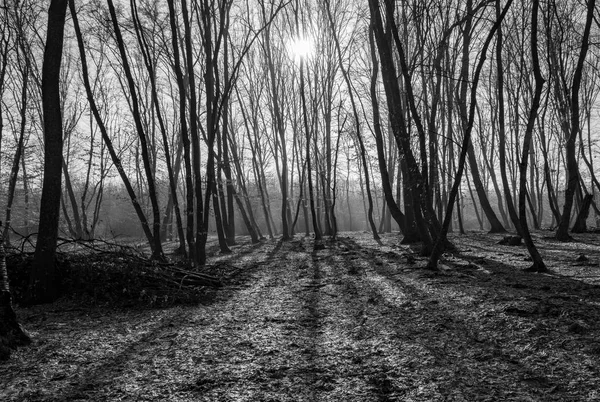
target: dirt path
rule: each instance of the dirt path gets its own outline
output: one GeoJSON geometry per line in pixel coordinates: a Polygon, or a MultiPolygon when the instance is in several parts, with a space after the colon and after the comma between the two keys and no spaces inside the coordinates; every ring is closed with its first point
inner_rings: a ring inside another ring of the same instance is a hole
{"type": "Polygon", "coordinates": [[[272,241],[222,258],[245,268],[242,276],[222,290],[206,306],[123,312],[98,309],[82,309],[22,312],[38,341],[33,347],[19,350],[11,361],[0,366],[0,400],[19,401],[131,400],[142,401],[463,401],[485,400],[556,401],[598,400],[600,385],[600,294],[596,286],[554,275],[522,274],[513,267],[493,259],[500,252],[511,253],[509,249],[478,247],[471,241],[468,251],[458,258],[446,258],[447,270],[437,276],[423,270],[408,248],[396,246],[397,238],[385,237],[383,247],[361,236],[325,244],[325,249],[315,251],[309,238],[284,243],[272,241]]]}

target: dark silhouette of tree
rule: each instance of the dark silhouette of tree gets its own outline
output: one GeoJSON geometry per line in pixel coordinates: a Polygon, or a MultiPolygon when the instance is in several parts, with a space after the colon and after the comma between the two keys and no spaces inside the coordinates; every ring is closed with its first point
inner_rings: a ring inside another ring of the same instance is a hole
{"type": "Polygon", "coordinates": [[[93,115],[111,159],[119,174],[130,198],[135,211],[149,244],[154,244],[154,238],[146,217],[143,211],[133,186],[123,167],[121,159],[118,154],[108,133],[107,127],[103,120],[94,97],[92,86],[89,80],[89,75],[87,59],[84,42],[80,27],[77,13],[75,7],[74,0],[69,0],[69,6],[79,49],[83,81],[90,109],[93,115]]]}
{"type": "Polygon", "coordinates": [[[523,140],[521,163],[520,162],[519,199],[519,224],[522,236],[532,259],[533,265],[526,271],[541,272],[545,272],[547,269],[533,241],[528,226],[526,212],[527,176],[527,165],[529,157],[529,149],[540,103],[543,85],[545,81],[541,73],[538,51],[538,22],[539,0],[534,0],[532,4],[531,33],[531,47],[535,85],[534,95],[523,140]]]}
{"type": "Polygon", "coordinates": [[[590,32],[595,10],[595,0],[588,0],[585,26],[581,42],[581,49],[577,61],[577,65],[573,77],[573,85],[571,91],[570,114],[570,125],[568,135],[565,146],[565,152],[567,167],[567,185],[565,191],[565,203],[564,203],[560,221],[556,233],[556,239],[564,241],[571,239],[568,232],[575,193],[579,184],[579,170],[576,153],[576,142],[579,135],[580,127],[580,102],[579,95],[585,62],[589,47],[590,32]]]}
{"type": "Polygon", "coordinates": [[[152,257],[160,260],[164,259],[160,234],[160,212],[156,187],[156,183],[150,159],[150,151],[148,141],[147,134],[141,119],[137,89],[131,70],[120,26],[118,22],[115,8],[112,0],[108,0],[108,4],[115,35],[115,39],[118,47],[121,58],[123,70],[126,77],[131,99],[130,103],[137,133],[139,138],[143,165],[148,187],[148,194],[152,205],[153,225],[153,230],[152,257]]]}
{"type": "Polygon", "coordinates": [[[62,115],[60,97],[60,75],[63,47],[67,0],[52,0],[48,12],[48,20],[42,72],[42,97],[44,132],[44,177],[42,187],[39,228],[28,293],[30,302],[35,303],[53,302],[58,296],[56,285],[56,250],[58,235],[62,181],[63,145],[62,115]]]}
{"type": "Polygon", "coordinates": [[[452,211],[459,189],[467,155],[468,149],[471,145],[471,135],[473,127],[476,106],[477,88],[483,66],[487,56],[486,54],[490,43],[496,31],[501,24],[506,14],[512,3],[512,0],[508,0],[502,12],[493,25],[485,40],[477,66],[474,73],[470,95],[470,103],[467,122],[463,126],[465,130],[461,147],[456,176],[450,193],[446,213],[439,236],[436,242],[427,265],[428,269],[437,270],[437,264],[440,257],[445,248],[445,242],[451,218],[452,211]]]}

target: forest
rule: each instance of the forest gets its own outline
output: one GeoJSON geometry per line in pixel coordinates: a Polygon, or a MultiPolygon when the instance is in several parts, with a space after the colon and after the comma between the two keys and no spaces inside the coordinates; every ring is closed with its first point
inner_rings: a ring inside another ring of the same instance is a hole
{"type": "Polygon", "coordinates": [[[591,0],[0,0],[0,399],[10,401],[119,400],[295,401],[592,400],[600,399],[600,108],[600,7],[591,0]]]}

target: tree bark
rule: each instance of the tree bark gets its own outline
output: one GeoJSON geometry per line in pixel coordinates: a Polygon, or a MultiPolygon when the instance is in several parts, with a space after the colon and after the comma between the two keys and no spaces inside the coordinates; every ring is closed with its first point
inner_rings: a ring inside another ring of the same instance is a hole
{"type": "Polygon", "coordinates": [[[56,284],[56,252],[60,211],[60,202],[62,182],[62,154],[63,146],[62,115],[60,97],[60,76],[67,3],[67,0],[52,0],[48,12],[47,32],[42,71],[42,103],[44,126],[44,176],[42,189],[38,237],[35,250],[28,292],[28,298],[31,303],[45,303],[54,301],[58,296],[58,290],[56,284]]]}
{"type": "Polygon", "coordinates": [[[578,214],[574,224],[571,230],[574,233],[583,233],[587,232],[587,226],[586,221],[589,215],[589,211],[593,200],[593,194],[586,194],[583,201],[582,206],[578,214]]]}
{"type": "MultiPolygon", "coordinates": [[[[383,24],[378,0],[370,0],[371,23],[378,48],[382,67],[382,75],[386,92],[391,127],[398,146],[407,165],[407,169],[404,173],[409,182],[413,200],[420,200],[424,190],[422,177],[410,145],[410,137],[408,132],[403,110],[401,108],[402,98],[390,45],[390,37],[384,33],[383,24]]],[[[421,205],[414,207],[415,219],[421,242],[423,243],[422,254],[429,255],[433,243],[429,228],[421,213],[421,205]]],[[[387,13],[388,20],[394,16],[387,13]]]]}

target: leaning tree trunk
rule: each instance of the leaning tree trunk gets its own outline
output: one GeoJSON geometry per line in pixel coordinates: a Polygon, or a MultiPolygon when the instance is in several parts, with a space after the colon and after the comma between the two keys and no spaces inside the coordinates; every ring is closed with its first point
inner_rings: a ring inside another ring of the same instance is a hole
{"type": "Polygon", "coordinates": [[[29,335],[18,322],[17,317],[12,306],[12,298],[9,286],[6,263],[4,243],[3,239],[0,239],[0,361],[8,359],[10,356],[11,350],[18,346],[28,345],[32,340],[29,335]]]}
{"type": "Polygon", "coordinates": [[[373,126],[375,135],[380,173],[382,178],[382,185],[387,206],[390,213],[399,226],[402,233],[405,234],[406,230],[405,223],[405,217],[393,196],[393,190],[389,172],[385,162],[385,155],[383,141],[383,136],[381,128],[379,106],[376,90],[377,79],[378,75],[378,62],[375,51],[375,45],[372,31],[369,35],[370,45],[370,50],[373,68],[371,77],[370,90],[373,119],[373,126]]]}
{"type": "Polygon", "coordinates": [[[121,58],[123,71],[128,85],[132,115],[137,133],[139,138],[144,172],[147,180],[148,194],[151,202],[153,219],[153,232],[152,259],[163,260],[164,258],[160,236],[160,212],[155,178],[150,158],[150,146],[147,139],[147,134],[141,119],[141,112],[139,108],[138,91],[133,77],[119,23],[118,24],[115,8],[112,0],[108,0],[109,11],[114,30],[115,39],[121,58]]]}
{"type": "MultiPolygon", "coordinates": [[[[161,109],[156,81],[156,70],[153,64],[149,45],[141,29],[142,24],[139,18],[135,2],[131,2],[131,9],[134,26],[137,39],[142,52],[144,63],[148,72],[151,89],[151,98],[160,131],[163,144],[170,191],[167,211],[170,211],[171,206],[174,208],[181,253],[187,257],[185,245],[185,235],[183,231],[183,227],[177,192],[177,188],[176,175],[172,165],[166,126],[161,109]]],[[[160,239],[166,239],[166,231],[162,227],[158,235],[160,239]]],[[[168,212],[165,216],[167,219],[168,212]]]]}
{"type": "Polygon", "coordinates": [[[89,79],[86,54],[85,55],[84,41],[79,24],[77,14],[75,10],[74,0],[69,0],[69,6],[73,21],[73,25],[79,50],[83,82],[90,110],[101,133],[102,138],[111,158],[111,160],[115,166],[121,178],[133,205],[135,212],[139,219],[145,235],[150,245],[154,243],[153,236],[141,205],[138,200],[134,189],[124,169],[120,158],[109,136],[107,128],[102,119],[93,95],[92,86],[89,79]]]}

